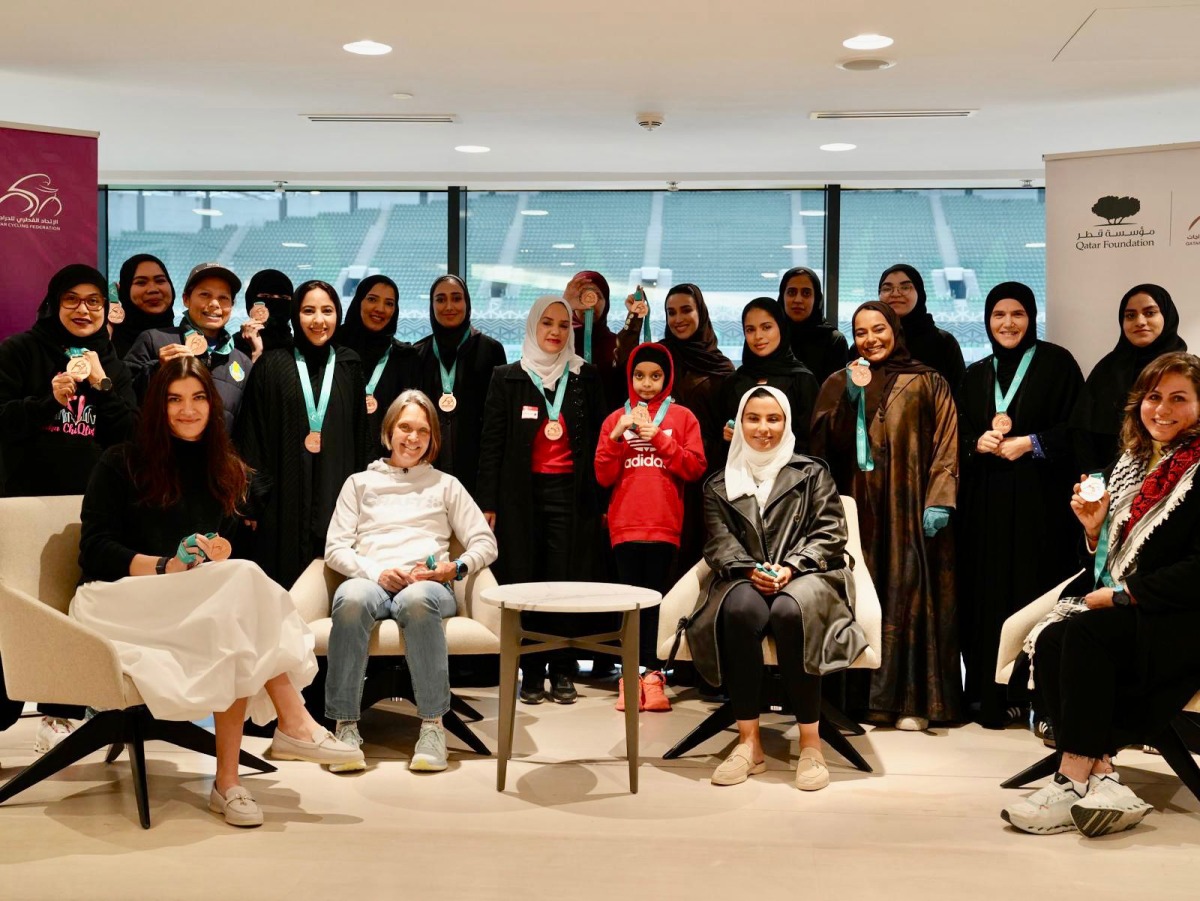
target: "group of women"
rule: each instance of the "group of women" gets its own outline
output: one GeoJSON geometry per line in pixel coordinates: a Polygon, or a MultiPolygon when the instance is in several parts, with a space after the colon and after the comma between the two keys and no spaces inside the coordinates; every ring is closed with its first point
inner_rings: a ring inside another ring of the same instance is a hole
{"type": "MultiPolygon", "coordinates": [[[[700,286],[684,282],[665,294],[666,329],[659,343],[641,342],[649,305],[640,290],[625,298],[623,328],[608,327],[613,300],[604,276],[587,270],[531,307],[519,361],[508,364],[502,345],[473,327],[468,286],[454,274],[436,279],[429,292],[430,335],[412,346],[395,341],[400,291],[385,275],[362,279],[345,314],[337,291],[322,281],[293,285],[275,269],[256,273],[245,290],[247,320],[235,335],[227,328],[241,280],[219,263],[200,264],[187,278],[182,319],[173,320],[174,285],[161,260],[141,254],[126,261],[112,306],[100,272],[72,265],[54,275],[32,329],[0,344],[0,445],[4,494],[86,494],[82,556],[85,579],[73,611],[132,647],[147,639],[145,623],[111,622],[102,583],[185,571],[233,555],[254,563],[215,567],[271,608],[270,635],[248,636],[259,656],[216,697],[177,686],[190,703],[218,711],[220,759],[212,806],[243,826],[261,816],[229,762],[246,712],[265,690],[279,715],[276,753],[350,770],[363,766],[356,721],[370,624],[386,615],[419,632],[413,682],[423,717],[421,769],[444,769],[445,744],[435,725],[448,703],[443,644],[421,622],[454,614],[448,583],[490,563],[501,582],[598,579],[615,569],[620,580],[664,590],[702,555],[714,573],[686,626],[699,674],[729,691],[742,739],[712,781],[732,785],[763,769],[757,722],[764,631],[776,635],[786,690],[802,728],[797,786],[811,791],[829,782],[816,731],[822,691],[863,720],[911,730],[972,719],[998,727],[1023,714],[991,679],[1003,620],[1074,571],[1079,518],[1092,536],[1096,511],[1067,503],[1084,474],[1118,465],[1128,504],[1145,503],[1135,489],[1160,461],[1177,461],[1175,435],[1191,436],[1196,415],[1173,432],[1126,403],[1132,387],[1184,410],[1196,387],[1170,295],[1158,285],[1137,285],[1120,300],[1118,343],[1085,380],[1068,350],[1036,338],[1037,300],[1028,286],[1008,281],[989,292],[984,315],[993,354],[967,368],[955,338],[934,324],[920,273],[901,263],[881,274],[878,296],[852,313],[850,342],[826,318],[820,277],[804,266],[784,272],[777,297],[753,299],[742,312],[743,354],[737,367],[721,352],[700,286]],[[337,597],[325,701],[333,735],[295,707],[313,662],[285,598],[258,583],[287,587],[319,556],[351,579],[337,597]],[[851,567],[865,564],[883,603],[882,667],[842,674],[866,643],[853,617],[851,567]],[[849,560],[839,493],[856,499],[864,560],[849,560]],[[1152,384],[1142,384],[1163,358],[1177,361],[1152,384]],[[451,533],[468,549],[449,560],[451,533]]],[[[525,659],[520,698],[527,703],[574,701],[574,660],[551,655],[525,659]]],[[[667,709],[653,640],[642,648],[644,709],[667,709]]],[[[68,730],[72,712],[46,707],[38,747],[49,748],[68,730]]],[[[590,628],[576,618],[529,624],[567,636],[590,628]]],[[[1049,720],[1061,714],[1061,697],[1049,688],[1035,702],[1049,720]]],[[[1091,737],[1078,748],[1096,762],[1110,751],[1091,737]]],[[[195,600],[203,605],[224,591],[214,575],[195,600]]],[[[1175,681],[1196,676],[1184,665],[1169,671],[1175,681]]],[[[1132,541],[1122,532],[1108,544],[1119,552],[1132,541]]]]}

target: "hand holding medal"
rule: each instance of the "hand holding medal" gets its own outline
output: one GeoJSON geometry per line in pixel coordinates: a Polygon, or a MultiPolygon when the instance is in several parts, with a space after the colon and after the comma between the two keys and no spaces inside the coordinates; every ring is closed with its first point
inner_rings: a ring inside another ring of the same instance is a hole
{"type": "Polygon", "coordinates": [[[1109,509],[1110,499],[1103,478],[1098,474],[1080,476],[1080,482],[1074,486],[1071,502],[1072,511],[1083,526],[1093,546],[1102,528],[1109,509]]]}
{"type": "Polygon", "coordinates": [[[55,375],[52,380],[51,386],[53,396],[58,403],[63,406],[67,406],[76,393],[76,379],[66,371],[55,375]]]}

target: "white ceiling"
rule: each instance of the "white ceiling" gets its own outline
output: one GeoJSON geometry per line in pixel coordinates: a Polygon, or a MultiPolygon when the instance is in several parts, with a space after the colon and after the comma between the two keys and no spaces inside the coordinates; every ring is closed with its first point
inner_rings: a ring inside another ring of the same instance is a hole
{"type": "Polygon", "coordinates": [[[1120,0],[1120,14],[1085,0],[791,0],[609,0],[591,5],[563,0],[453,0],[431,3],[342,0],[313,7],[290,0],[208,0],[202,3],[65,0],[53,5],[6,0],[0,35],[0,120],[100,131],[100,180],[113,183],[266,183],[284,177],[295,187],[348,184],[497,186],[516,184],[702,184],[942,183],[1042,177],[1041,154],[1197,140],[1200,120],[1200,80],[1186,50],[1200,45],[1200,4],[1152,0],[1120,0]],[[809,121],[814,109],[978,108],[971,119],[928,122],[846,123],[809,121]],[[315,125],[300,117],[305,112],[432,112],[457,114],[454,125],[315,125]],[[867,30],[891,35],[896,45],[874,54],[847,52],[840,41],[867,30]],[[891,70],[866,74],[840,71],[834,63],[855,55],[884,55],[897,61],[891,70]],[[352,57],[340,45],[364,37],[391,44],[395,52],[383,57],[352,57]],[[662,111],[666,124],[650,135],[635,125],[636,112],[662,111]],[[1112,60],[1093,50],[1112,45],[1118,29],[1128,58],[1112,60]],[[832,155],[816,148],[832,140],[857,143],[856,151],[832,155]],[[455,144],[488,144],[493,152],[469,157],[452,150],[455,144]],[[415,99],[396,102],[395,91],[411,91],[415,99]]]}

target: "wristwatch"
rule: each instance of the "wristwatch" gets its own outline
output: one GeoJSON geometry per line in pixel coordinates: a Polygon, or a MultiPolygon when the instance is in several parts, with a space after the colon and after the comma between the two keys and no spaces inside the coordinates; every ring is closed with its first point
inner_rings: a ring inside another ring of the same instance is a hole
{"type": "Polygon", "coordinates": [[[156,574],[166,574],[166,568],[171,558],[168,556],[162,556],[157,560],[155,568],[156,574]]]}
{"type": "Polygon", "coordinates": [[[106,392],[111,390],[113,386],[113,382],[109,377],[105,376],[95,386],[99,391],[106,392]]]}
{"type": "Polygon", "coordinates": [[[454,561],[456,569],[455,581],[461,581],[467,576],[468,572],[467,564],[460,559],[454,561]]]}
{"type": "Polygon", "coordinates": [[[1131,602],[1130,598],[1125,589],[1121,588],[1113,588],[1112,601],[1113,605],[1117,607],[1126,607],[1130,606],[1131,602]]]}

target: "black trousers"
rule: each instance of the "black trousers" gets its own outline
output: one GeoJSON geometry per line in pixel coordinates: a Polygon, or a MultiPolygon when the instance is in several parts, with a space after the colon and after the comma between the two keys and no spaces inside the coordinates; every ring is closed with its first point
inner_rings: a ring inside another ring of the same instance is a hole
{"type": "Polygon", "coordinates": [[[726,686],[736,720],[757,719],[761,712],[761,699],[764,664],[762,649],[762,638],[769,629],[774,638],[785,690],[800,723],[814,723],[819,720],[821,701],[821,676],[805,672],[803,623],[799,605],[790,595],[782,593],[766,598],[748,583],[740,583],[730,590],[723,601],[719,616],[721,664],[726,686]]]}
{"type": "Polygon", "coordinates": [[[1087,611],[1046,627],[1038,636],[1033,662],[1036,690],[1042,700],[1042,707],[1053,720],[1058,750],[1091,758],[1099,758],[1118,750],[1114,725],[1120,695],[1136,695],[1139,679],[1136,656],[1137,611],[1116,607],[1087,611]]]}
{"type": "MultiPolygon", "coordinates": [[[[663,542],[623,542],[613,546],[619,579],[622,583],[651,589],[665,595],[670,586],[669,581],[676,549],[674,545],[663,542]]],[[[662,663],[657,654],[657,636],[659,620],[659,606],[654,606],[640,610],[639,633],[639,663],[651,670],[661,669],[662,663]]]]}

